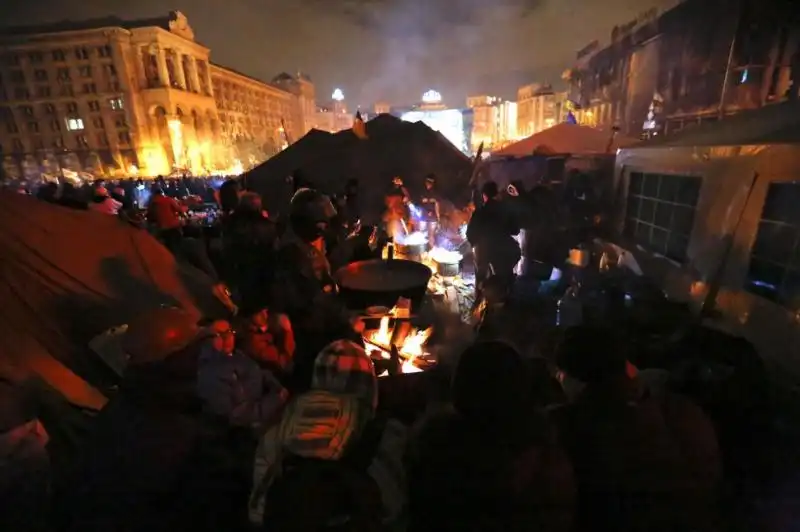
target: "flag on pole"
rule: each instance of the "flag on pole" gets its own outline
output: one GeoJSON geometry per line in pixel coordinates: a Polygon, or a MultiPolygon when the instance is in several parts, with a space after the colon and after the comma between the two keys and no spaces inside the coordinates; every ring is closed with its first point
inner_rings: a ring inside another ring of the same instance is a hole
{"type": "Polygon", "coordinates": [[[354,120],[352,128],[353,133],[361,140],[365,140],[369,137],[367,135],[365,123],[361,115],[360,111],[357,111],[354,120]]]}

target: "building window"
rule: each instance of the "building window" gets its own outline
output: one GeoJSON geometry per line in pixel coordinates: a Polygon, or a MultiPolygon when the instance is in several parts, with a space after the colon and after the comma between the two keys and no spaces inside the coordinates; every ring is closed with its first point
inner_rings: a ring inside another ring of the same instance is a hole
{"type": "Polygon", "coordinates": [[[36,92],[37,98],[50,98],[51,96],[51,90],[49,86],[40,86],[36,88],[36,92]]]}
{"type": "Polygon", "coordinates": [[[90,110],[91,111],[96,112],[100,111],[100,105],[98,101],[94,100],[88,102],[88,106],[90,110]]]}
{"type": "Polygon", "coordinates": [[[80,148],[87,148],[88,146],[88,140],[86,136],[84,135],[76,135],[76,142],[80,148]]]}
{"type": "Polygon", "coordinates": [[[25,116],[30,117],[34,116],[34,111],[32,106],[25,105],[27,106],[20,106],[19,110],[20,110],[21,114],[25,116]]]}
{"type": "Polygon", "coordinates": [[[6,128],[8,132],[12,134],[15,134],[19,133],[19,129],[15,122],[13,121],[10,121],[6,122],[6,128]]]}
{"type": "Polygon", "coordinates": [[[55,132],[60,132],[61,130],[61,126],[59,121],[57,120],[52,120],[50,124],[51,130],[55,132]]]}
{"type": "Polygon", "coordinates": [[[14,70],[9,73],[9,79],[11,83],[25,83],[26,80],[24,72],[20,70],[14,70]]]}
{"type": "Polygon", "coordinates": [[[109,103],[112,110],[118,110],[116,111],[122,110],[124,109],[123,100],[122,98],[114,98],[109,100],[109,103]]]}
{"type": "Polygon", "coordinates": [[[57,79],[60,81],[66,81],[71,80],[71,76],[70,69],[67,67],[62,67],[64,68],[59,68],[57,72],[57,79]]]}
{"type": "Polygon", "coordinates": [[[53,146],[58,149],[63,149],[64,147],[64,141],[62,137],[59,136],[53,139],[53,146]]]}
{"type": "Polygon", "coordinates": [[[108,139],[105,133],[99,133],[97,136],[97,140],[99,145],[105,147],[107,147],[109,143],[108,144],[108,139]]]}
{"type": "Polygon", "coordinates": [[[66,60],[66,55],[64,51],[60,49],[56,49],[52,51],[52,57],[53,61],[60,62],[62,62],[66,60]]]}
{"type": "Polygon", "coordinates": [[[131,140],[129,133],[126,131],[120,131],[118,134],[118,139],[120,144],[126,145],[130,144],[131,140]]]}
{"type": "Polygon", "coordinates": [[[14,91],[14,98],[17,100],[26,100],[30,99],[30,93],[28,89],[26,88],[16,88],[14,91]]]}
{"type": "Polygon", "coordinates": [[[43,139],[40,137],[35,137],[32,142],[33,146],[35,150],[43,150],[45,147],[43,139]]]}
{"type": "Polygon", "coordinates": [[[67,111],[70,113],[76,113],[78,110],[78,104],[74,102],[69,102],[66,107],[67,107],[67,111]]]}
{"type": "Polygon", "coordinates": [[[684,262],[693,225],[702,182],[700,177],[670,175],[648,174],[633,172],[630,176],[626,212],[625,233],[639,245],[651,252],[656,253],[678,262],[684,262]]]}
{"type": "Polygon", "coordinates": [[[97,92],[96,84],[93,83],[83,84],[83,93],[86,94],[96,94],[97,92]]]}
{"type": "Polygon", "coordinates": [[[97,117],[93,119],[93,126],[97,129],[104,130],[105,128],[104,122],[103,118],[99,117],[97,117]]]}
{"type": "Polygon", "coordinates": [[[36,69],[34,72],[34,79],[41,82],[49,80],[48,79],[48,74],[46,70],[42,69],[36,69]]]}
{"type": "Polygon", "coordinates": [[[74,91],[72,85],[63,85],[60,89],[60,96],[63,97],[70,97],[74,96],[74,91]]]}
{"type": "Polygon", "coordinates": [[[83,47],[79,47],[75,49],[75,54],[77,59],[80,60],[88,60],[89,58],[89,53],[87,49],[83,47]]]}
{"type": "Polygon", "coordinates": [[[107,76],[112,77],[116,77],[117,75],[117,71],[115,65],[111,64],[106,64],[108,65],[104,65],[104,71],[107,76]]]}
{"type": "Polygon", "coordinates": [[[108,83],[108,91],[111,92],[121,92],[121,87],[119,82],[115,81],[108,83]]]}
{"type": "Polygon", "coordinates": [[[38,122],[34,121],[32,121],[28,123],[28,130],[33,133],[38,133],[39,131],[39,126],[38,122]]]}
{"type": "Polygon", "coordinates": [[[105,45],[105,46],[98,47],[98,53],[100,57],[102,57],[106,58],[111,57],[112,53],[112,49],[109,45],[105,45]]]}
{"type": "Polygon", "coordinates": [[[19,138],[14,138],[12,141],[12,145],[15,152],[23,152],[24,150],[24,146],[22,142],[19,138]]]}
{"type": "Polygon", "coordinates": [[[798,241],[800,237],[800,210],[797,203],[800,199],[800,183],[790,182],[788,183],[773,183],[769,187],[758,228],[755,242],[751,251],[751,256],[745,289],[750,292],[787,307],[794,309],[800,308],[800,261],[798,241]]]}
{"type": "Polygon", "coordinates": [[[124,117],[120,117],[115,120],[115,127],[120,129],[124,129],[128,127],[128,125],[124,117]]]}
{"type": "Polygon", "coordinates": [[[66,121],[67,129],[70,131],[80,131],[84,129],[84,124],[82,119],[78,118],[67,118],[66,121]]]}
{"type": "Polygon", "coordinates": [[[55,107],[54,105],[50,103],[46,103],[45,105],[44,103],[44,110],[46,114],[51,115],[55,114],[55,107]]]}
{"type": "Polygon", "coordinates": [[[92,76],[92,67],[88,65],[84,66],[79,67],[79,75],[82,77],[87,78],[91,78],[92,76]]]}

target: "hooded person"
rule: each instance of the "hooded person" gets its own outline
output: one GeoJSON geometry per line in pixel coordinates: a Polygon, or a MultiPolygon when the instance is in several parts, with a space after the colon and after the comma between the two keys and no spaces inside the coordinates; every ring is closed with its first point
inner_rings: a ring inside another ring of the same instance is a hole
{"type": "Polygon", "coordinates": [[[586,325],[567,329],[557,354],[557,360],[565,390],[574,402],[551,412],[575,468],[579,494],[578,503],[579,529],[589,531],[599,530],[639,531],[714,530],[716,500],[721,467],[716,434],[709,420],[699,408],[683,397],[667,392],[657,396],[640,384],[635,367],[628,362],[624,346],[610,329],[586,325]]]}
{"type": "Polygon", "coordinates": [[[327,197],[315,190],[302,188],[294,195],[290,208],[290,228],[279,249],[272,294],[273,302],[271,309],[276,312],[286,314],[294,327],[297,341],[294,373],[299,389],[307,388],[310,381],[313,362],[320,350],[334,339],[345,338],[357,339],[350,325],[350,316],[335,296],[337,289],[328,260],[325,238],[336,210],[327,197]]]}
{"type": "MultiPolygon", "coordinates": [[[[254,471],[254,491],[251,500],[251,521],[272,525],[286,521],[326,520],[332,514],[352,512],[360,515],[347,515],[355,522],[369,514],[386,524],[395,522],[404,510],[406,497],[403,457],[407,441],[407,428],[398,421],[384,418],[377,413],[378,385],[372,360],[361,346],[346,340],[340,340],[332,343],[320,352],[315,361],[311,389],[293,399],[285,410],[280,424],[264,436],[257,452],[254,471]],[[297,497],[307,501],[300,516],[294,516],[297,497]],[[352,484],[339,482],[342,476],[352,480],[352,484]],[[325,471],[325,483],[317,475],[325,471]]],[[[366,526],[356,530],[372,530],[366,526]]]]}
{"type": "Polygon", "coordinates": [[[212,456],[220,456],[209,449],[220,438],[215,425],[208,424],[202,410],[202,403],[196,394],[197,360],[201,341],[206,335],[192,314],[177,308],[159,308],[140,315],[130,322],[122,343],[128,358],[128,365],[119,391],[97,417],[92,435],[86,443],[85,454],[68,494],[68,517],[62,530],[79,532],[106,531],[141,532],[181,530],[206,531],[225,529],[232,521],[230,511],[236,504],[222,486],[228,472],[212,456]]]}
{"type": "Polygon", "coordinates": [[[409,531],[476,531],[527,530],[570,531],[573,521],[574,485],[571,467],[536,403],[532,390],[533,378],[521,356],[504,342],[477,342],[462,354],[455,372],[452,389],[453,408],[423,420],[413,439],[409,459],[409,531]]]}

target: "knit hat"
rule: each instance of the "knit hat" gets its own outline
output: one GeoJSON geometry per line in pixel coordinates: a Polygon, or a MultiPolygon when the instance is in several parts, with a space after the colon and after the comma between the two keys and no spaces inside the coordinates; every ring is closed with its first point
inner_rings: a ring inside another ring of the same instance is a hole
{"type": "Polygon", "coordinates": [[[316,358],[313,372],[311,388],[315,390],[322,390],[337,394],[352,395],[374,409],[377,407],[378,395],[377,380],[372,360],[363,348],[354,342],[347,340],[338,340],[331,343],[320,352],[316,358]]]}

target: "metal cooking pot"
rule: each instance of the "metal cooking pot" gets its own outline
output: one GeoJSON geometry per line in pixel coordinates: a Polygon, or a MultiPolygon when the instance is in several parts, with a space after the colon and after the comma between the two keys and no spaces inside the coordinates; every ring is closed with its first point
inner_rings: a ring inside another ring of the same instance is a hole
{"type": "Polygon", "coordinates": [[[418,262],[398,259],[394,260],[373,260],[354,262],[338,270],[334,276],[339,287],[339,294],[350,309],[364,309],[371,306],[393,307],[400,296],[411,300],[412,310],[421,306],[432,272],[427,266],[418,262]]]}
{"type": "Polygon", "coordinates": [[[395,251],[395,255],[399,258],[418,262],[421,260],[422,256],[426,249],[426,244],[406,244],[394,243],[395,251]]]}

